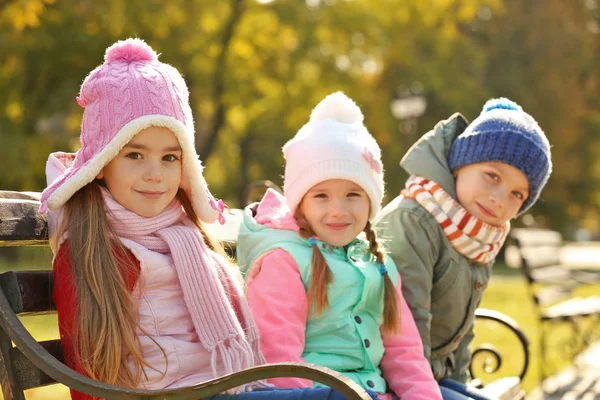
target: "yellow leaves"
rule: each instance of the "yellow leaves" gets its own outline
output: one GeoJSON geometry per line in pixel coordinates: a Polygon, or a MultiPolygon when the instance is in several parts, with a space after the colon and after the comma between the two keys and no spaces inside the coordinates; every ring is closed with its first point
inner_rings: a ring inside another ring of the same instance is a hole
{"type": "Polygon", "coordinates": [[[280,95],[282,87],[282,82],[276,79],[272,79],[271,77],[267,76],[258,76],[254,81],[254,86],[261,96],[268,97],[277,97],[280,95]]]}
{"type": "Polygon", "coordinates": [[[232,45],[231,50],[236,56],[246,60],[250,59],[254,54],[254,49],[252,45],[248,41],[244,40],[236,40],[232,45]]]}
{"type": "Polygon", "coordinates": [[[299,43],[298,35],[292,28],[288,27],[284,27],[279,33],[279,37],[283,44],[285,48],[289,51],[294,51],[298,47],[299,43]]]}
{"type": "Polygon", "coordinates": [[[442,35],[447,39],[450,41],[454,41],[458,39],[459,33],[457,29],[455,24],[449,21],[447,21],[443,24],[442,29],[442,35]]]}
{"type": "Polygon", "coordinates": [[[572,217],[577,217],[579,216],[581,212],[581,208],[578,204],[572,203],[568,203],[566,208],[567,210],[567,214],[572,217]]]}
{"type": "Polygon", "coordinates": [[[317,86],[321,75],[321,68],[313,62],[307,61],[300,61],[297,68],[299,73],[298,74],[301,78],[304,84],[309,87],[315,85],[313,86],[317,86]]]}
{"type": "Polygon", "coordinates": [[[456,12],[458,21],[471,21],[476,18],[480,7],[479,2],[473,1],[464,1],[459,4],[456,12]]]}
{"type": "Polygon", "coordinates": [[[166,18],[174,25],[186,23],[186,12],[185,8],[178,4],[175,4],[171,2],[166,2],[164,5],[164,9],[163,11],[166,18]]]}
{"type": "Polygon", "coordinates": [[[65,117],[64,125],[67,131],[72,132],[78,132],[80,128],[81,123],[82,113],[81,111],[77,111],[79,112],[75,112],[68,114],[66,118],[65,117]]]}
{"type": "Polygon", "coordinates": [[[243,131],[248,123],[247,115],[244,109],[240,106],[234,106],[228,109],[227,116],[227,121],[231,127],[237,131],[243,131]]]}
{"type": "Polygon", "coordinates": [[[5,109],[5,113],[8,118],[14,123],[20,122],[22,118],[23,114],[23,108],[21,103],[16,101],[9,101],[6,106],[5,109]]]}
{"type": "Polygon", "coordinates": [[[200,19],[200,24],[204,32],[211,34],[216,33],[221,27],[221,23],[219,19],[216,15],[209,13],[205,13],[200,19]]]}
{"type": "Polygon", "coordinates": [[[322,25],[321,25],[317,27],[316,32],[316,37],[320,42],[324,43],[328,43],[335,40],[333,34],[334,36],[333,30],[326,26],[322,25]]]}
{"type": "Polygon", "coordinates": [[[3,65],[0,65],[0,79],[10,79],[17,71],[20,65],[19,58],[16,56],[11,54],[7,54],[6,59],[3,65]]]}
{"type": "Polygon", "coordinates": [[[100,27],[99,26],[95,21],[90,21],[85,24],[85,29],[87,34],[91,36],[97,35],[100,31],[100,27]]]}
{"type": "Polygon", "coordinates": [[[218,43],[210,43],[209,47],[208,45],[207,54],[212,58],[216,58],[220,53],[220,47],[218,43]]]}
{"type": "Polygon", "coordinates": [[[411,18],[411,14],[410,10],[406,7],[399,7],[396,9],[395,16],[395,20],[394,22],[401,25],[406,25],[410,22],[411,18]]]}
{"type": "Polygon", "coordinates": [[[487,20],[494,15],[503,13],[504,7],[502,0],[419,0],[421,1],[403,2],[402,5],[398,5],[394,11],[395,23],[404,26],[411,27],[415,30],[421,29],[419,25],[427,29],[436,27],[442,25],[448,32],[451,37],[457,33],[444,26],[448,24],[457,24],[467,23],[479,19],[483,19],[487,20]]]}
{"type": "Polygon", "coordinates": [[[54,3],[54,0],[21,0],[17,1],[12,1],[5,5],[0,18],[0,22],[11,24],[16,31],[21,31],[28,27],[37,28],[40,23],[40,16],[44,10],[46,5],[54,3]]]}

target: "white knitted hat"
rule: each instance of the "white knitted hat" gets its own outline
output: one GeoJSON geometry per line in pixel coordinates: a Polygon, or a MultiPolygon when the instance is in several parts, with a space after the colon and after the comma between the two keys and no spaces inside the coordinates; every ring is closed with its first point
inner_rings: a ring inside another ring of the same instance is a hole
{"type": "Polygon", "coordinates": [[[283,146],[283,151],[286,162],[284,182],[284,193],[293,214],[296,210],[306,192],[316,184],[331,179],[344,179],[354,182],[364,189],[371,201],[370,218],[372,220],[379,211],[384,191],[383,172],[380,147],[363,124],[363,115],[360,109],[351,99],[340,91],[329,95],[318,104],[312,112],[309,122],[303,126],[295,136],[283,146]]]}

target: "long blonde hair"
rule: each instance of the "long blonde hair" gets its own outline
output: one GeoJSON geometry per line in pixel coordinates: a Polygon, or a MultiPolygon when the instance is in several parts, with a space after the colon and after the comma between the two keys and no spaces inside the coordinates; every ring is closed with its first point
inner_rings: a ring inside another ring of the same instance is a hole
{"type": "MultiPolygon", "coordinates": [[[[315,311],[318,316],[329,307],[329,302],[327,292],[328,285],[333,282],[333,275],[322,253],[315,243],[312,247],[311,276],[307,293],[309,309],[315,311]]],[[[401,326],[396,289],[387,271],[383,276],[384,284],[384,293],[383,332],[391,334],[400,332],[401,326]]],[[[378,264],[384,264],[386,256],[374,230],[368,220],[364,230],[370,245],[370,251],[376,257],[378,264]]],[[[314,232],[310,226],[306,218],[298,207],[294,216],[299,227],[299,235],[305,239],[314,236],[314,232]]]]}
{"type": "MultiPolygon", "coordinates": [[[[76,358],[90,377],[107,383],[135,387],[139,385],[142,375],[146,376],[145,368],[155,369],[144,360],[136,333],[137,323],[137,314],[129,288],[129,277],[140,277],[134,262],[130,262],[129,253],[119,240],[117,234],[107,218],[107,211],[99,183],[94,181],[77,191],[65,204],[63,220],[56,237],[60,238],[68,230],[69,253],[77,299],[77,320],[78,324],[74,333],[76,358]],[[134,372],[128,370],[125,360],[130,355],[134,365],[134,372]]],[[[202,223],[194,211],[186,194],[180,189],[177,195],[187,215],[198,228],[209,248],[220,254],[225,254],[222,246],[207,234],[202,223]]],[[[166,354],[162,348],[163,355],[167,361],[166,354]]]]}

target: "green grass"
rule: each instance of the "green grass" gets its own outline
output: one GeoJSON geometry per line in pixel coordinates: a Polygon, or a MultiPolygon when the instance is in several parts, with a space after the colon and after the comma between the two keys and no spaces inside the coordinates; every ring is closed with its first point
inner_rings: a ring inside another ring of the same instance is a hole
{"type": "MultiPolygon", "coordinates": [[[[539,383],[540,371],[539,367],[538,322],[531,298],[524,280],[518,272],[499,265],[485,294],[481,307],[493,309],[504,313],[516,320],[520,325],[531,342],[530,348],[531,354],[530,366],[523,382],[523,388],[529,392],[539,383]]],[[[516,375],[518,370],[522,364],[523,357],[517,341],[506,331],[501,329],[494,325],[485,323],[477,326],[474,346],[481,342],[492,343],[498,348],[503,356],[503,365],[499,372],[487,377],[481,373],[481,368],[475,368],[475,372],[486,382],[498,376],[516,375]]],[[[42,340],[58,338],[56,316],[25,317],[23,322],[37,340],[42,340]]],[[[69,399],[68,391],[63,385],[54,385],[46,388],[33,389],[26,393],[26,399],[46,399],[50,400],[69,399]]],[[[38,249],[29,256],[31,264],[26,266],[30,269],[40,269],[49,264],[50,257],[49,252],[38,249]]],[[[570,361],[556,352],[551,352],[550,357],[554,372],[570,365],[570,361]]],[[[552,336],[553,343],[559,343],[570,336],[570,331],[563,326],[557,326],[552,336]]],[[[593,285],[578,291],[578,294],[587,295],[597,294],[600,290],[600,285],[593,285]]],[[[0,262],[0,271],[8,269],[15,269],[15,263],[0,262]]]]}

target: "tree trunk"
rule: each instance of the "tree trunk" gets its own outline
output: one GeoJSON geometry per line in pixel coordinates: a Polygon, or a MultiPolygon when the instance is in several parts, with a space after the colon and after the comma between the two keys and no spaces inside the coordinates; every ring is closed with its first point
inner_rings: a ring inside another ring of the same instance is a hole
{"type": "Polygon", "coordinates": [[[198,154],[200,155],[200,159],[205,163],[209,156],[212,152],[218,137],[218,135],[225,120],[225,107],[223,100],[225,69],[230,44],[236,27],[240,20],[245,9],[245,0],[234,0],[230,17],[224,28],[222,42],[222,49],[215,65],[215,73],[213,81],[213,88],[212,92],[216,109],[210,130],[207,135],[204,143],[196,145],[198,154]]]}

